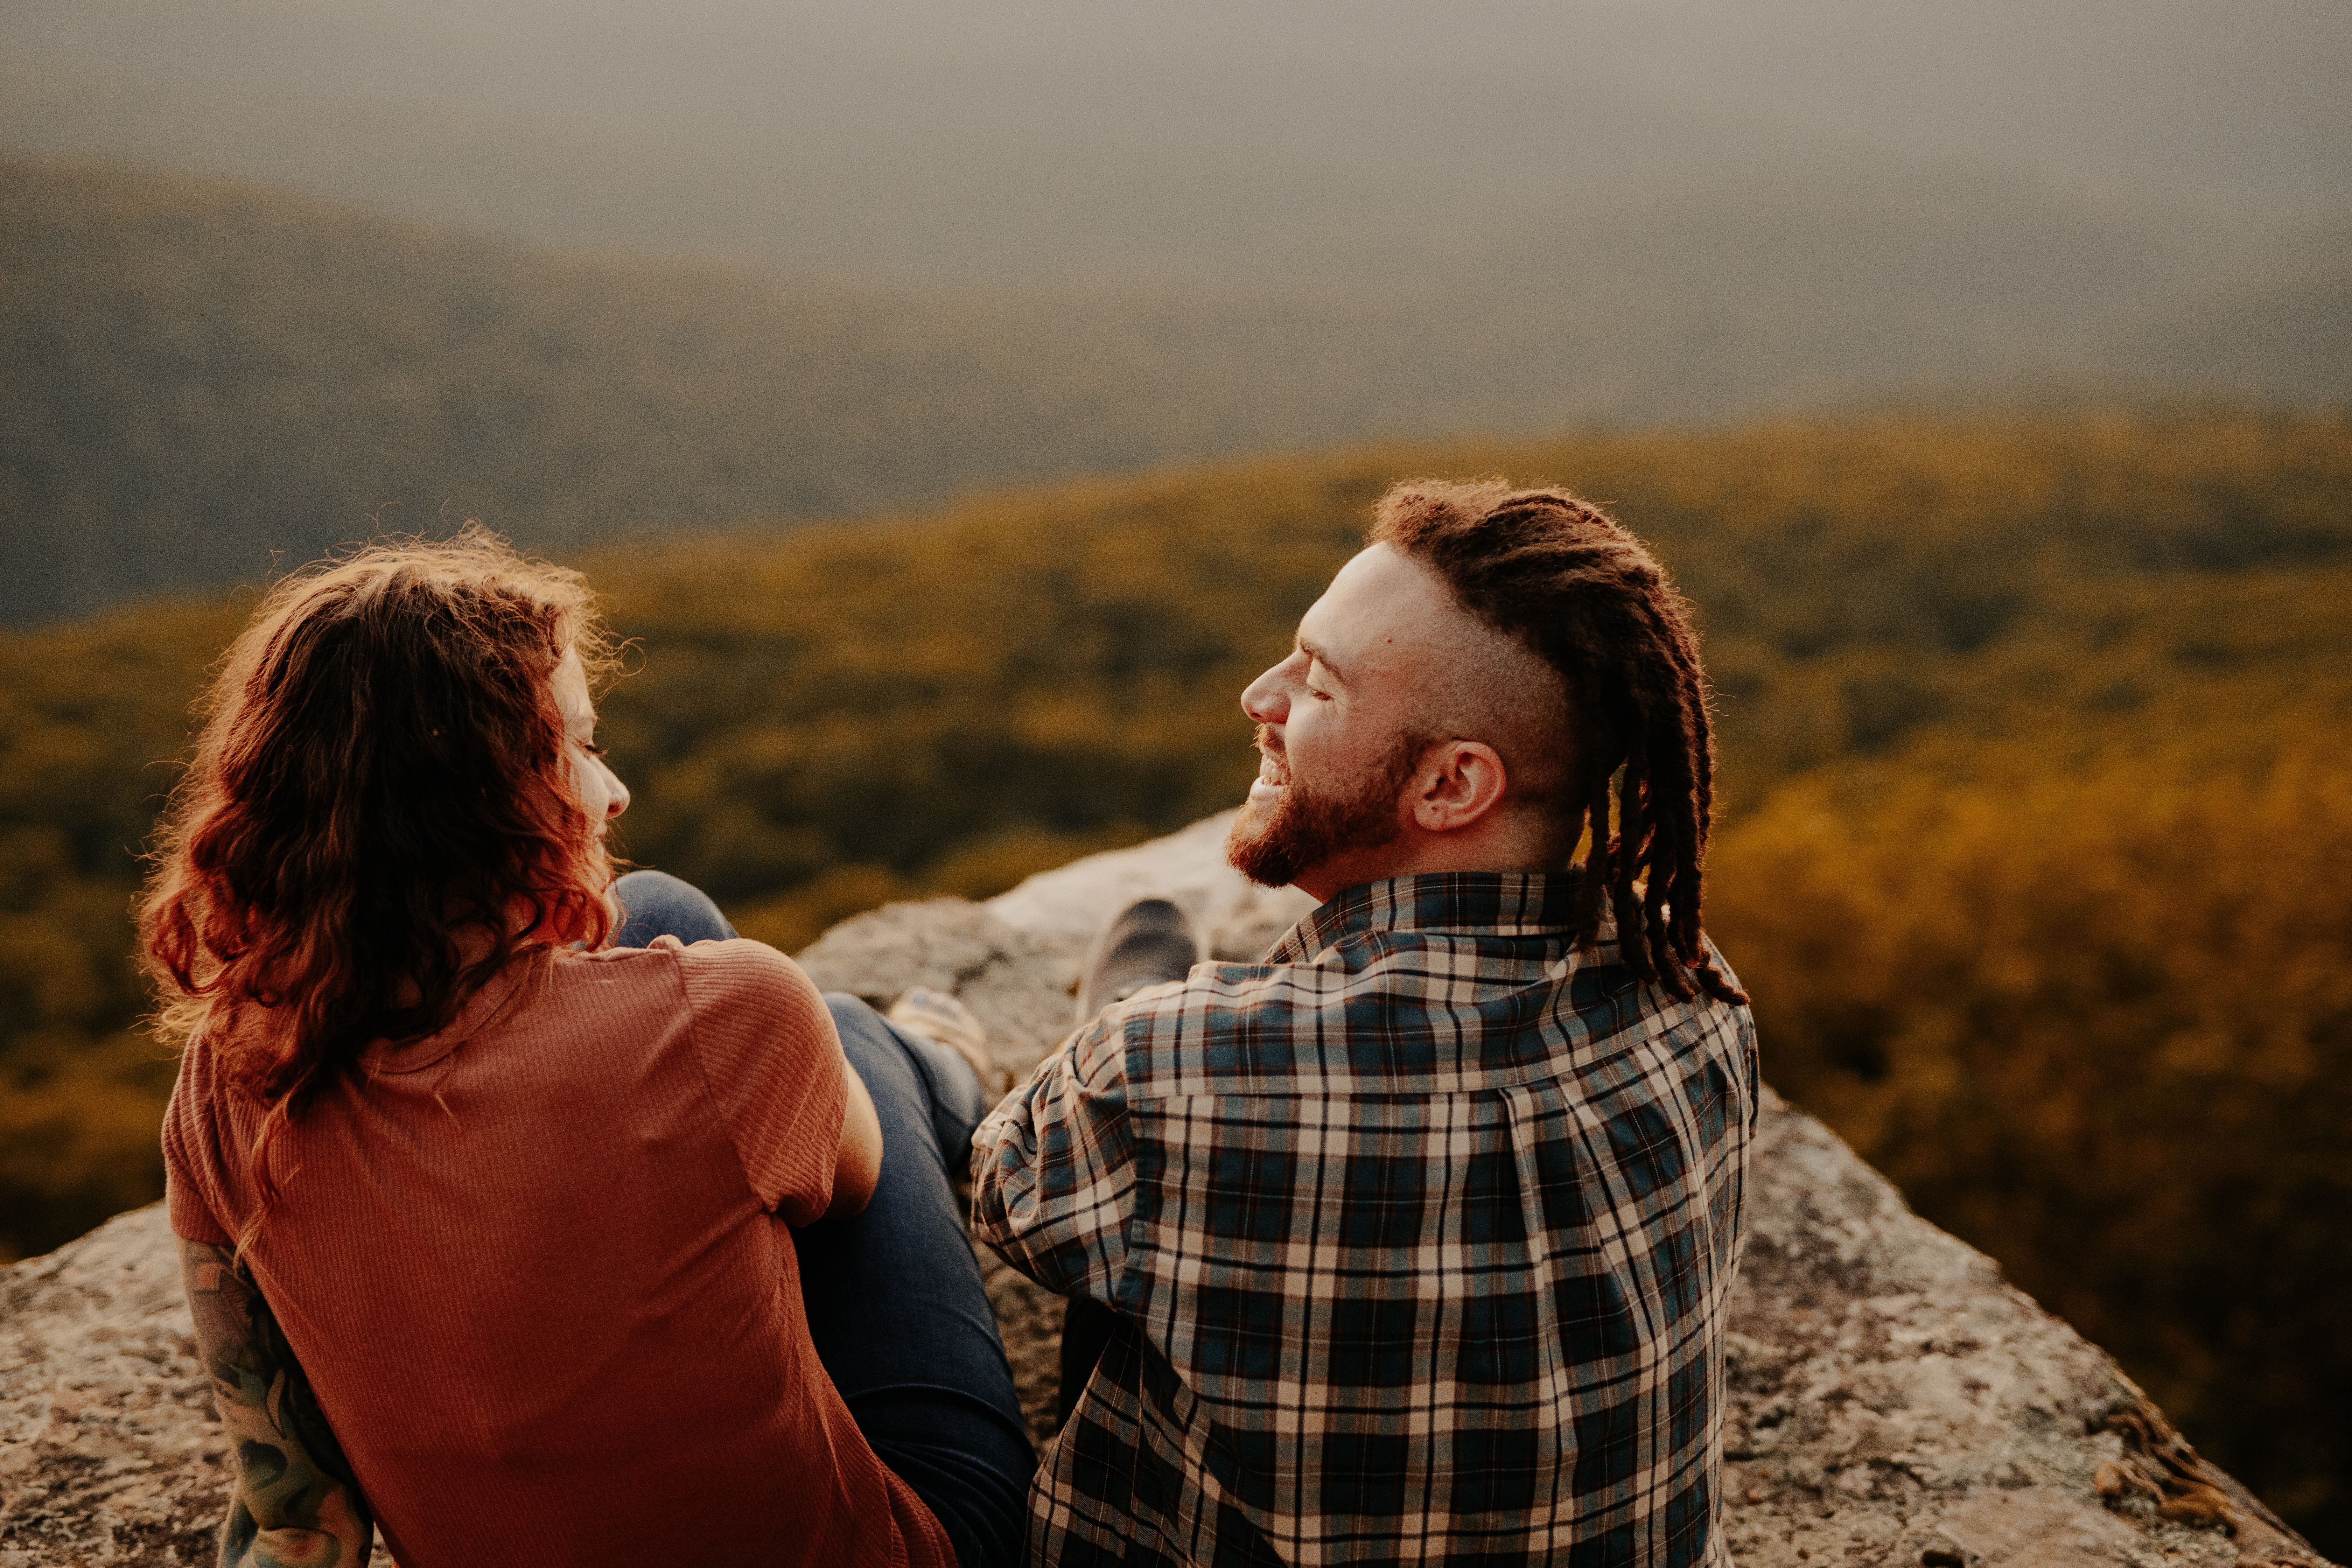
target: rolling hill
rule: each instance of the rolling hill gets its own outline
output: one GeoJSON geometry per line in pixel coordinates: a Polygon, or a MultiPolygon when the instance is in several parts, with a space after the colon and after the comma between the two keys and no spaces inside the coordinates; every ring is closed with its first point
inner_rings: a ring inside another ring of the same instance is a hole
{"type": "Polygon", "coordinates": [[[926,506],[978,488],[1383,437],[1532,432],[1578,421],[1703,422],[1901,397],[1965,403],[2003,388],[2317,402],[2352,399],[2352,334],[2341,331],[2352,250],[2335,230],[2264,273],[2213,268],[2138,208],[2091,208],[2029,185],[1958,174],[1925,184],[1874,179],[1529,206],[1507,240],[1470,244],[1426,283],[1248,291],[1163,286],[891,286],[788,277],[719,263],[567,258],[240,187],[110,170],[0,162],[0,623],[84,613],[142,593],[244,584],[374,526],[428,527],[474,515],[546,550],[756,519],[768,523],[926,506]]]}
{"type": "Polygon", "coordinates": [[[959,489],[1258,446],[1324,442],[1360,429],[1367,414],[1345,395],[1299,396],[1322,374],[1312,345],[1336,336],[1334,313],[1306,306],[1222,309],[1183,300],[1029,296],[921,297],[847,284],[782,280],[738,268],[569,260],[251,191],[99,171],[0,164],[0,619],[83,612],[142,591],[255,581],[282,556],[306,557],[382,520],[419,528],[474,512],[551,549],[657,527],[837,515],[935,500],[959,489]],[[1281,358],[1298,368],[1263,386],[1251,372],[1281,358]]]}

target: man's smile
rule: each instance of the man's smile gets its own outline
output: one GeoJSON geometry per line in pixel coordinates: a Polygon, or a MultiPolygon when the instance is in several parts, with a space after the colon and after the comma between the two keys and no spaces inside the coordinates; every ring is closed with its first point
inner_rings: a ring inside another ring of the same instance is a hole
{"type": "Polygon", "coordinates": [[[1248,795],[1253,801],[1263,803],[1275,799],[1290,782],[1287,763],[1276,748],[1268,732],[1270,726],[1260,725],[1257,745],[1262,756],[1258,776],[1252,784],[1248,795]]]}

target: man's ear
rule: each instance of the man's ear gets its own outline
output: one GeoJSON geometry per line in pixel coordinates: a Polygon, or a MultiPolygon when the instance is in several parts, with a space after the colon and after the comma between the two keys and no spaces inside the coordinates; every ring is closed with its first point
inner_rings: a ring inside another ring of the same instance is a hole
{"type": "Polygon", "coordinates": [[[1455,739],[1442,742],[1426,752],[1415,778],[1412,805],[1415,823],[1425,831],[1443,833],[1459,831],[1481,821],[1498,809],[1507,791],[1507,776],[1502,759],[1494,748],[1482,742],[1455,739]]]}

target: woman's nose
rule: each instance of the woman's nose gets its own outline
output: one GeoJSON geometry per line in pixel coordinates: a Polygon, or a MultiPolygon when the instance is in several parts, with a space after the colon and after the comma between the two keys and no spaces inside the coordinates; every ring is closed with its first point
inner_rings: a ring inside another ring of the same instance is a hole
{"type": "Polygon", "coordinates": [[[611,792],[607,806],[607,819],[620,816],[630,805],[631,795],[627,786],[618,779],[615,774],[611,779],[611,792]]]}

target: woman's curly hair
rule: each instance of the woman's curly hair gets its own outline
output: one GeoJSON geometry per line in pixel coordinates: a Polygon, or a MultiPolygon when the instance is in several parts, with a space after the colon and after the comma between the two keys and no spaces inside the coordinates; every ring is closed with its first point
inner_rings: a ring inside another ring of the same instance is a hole
{"type": "Polygon", "coordinates": [[[577,653],[593,681],[615,665],[610,635],[581,575],[521,555],[476,523],[453,539],[381,542],[288,575],[266,595],[198,704],[203,721],[191,761],[161,821],[139,916],[144,962],[162,996],[154,1026],[174,1046],[207,1035],[227,1081],[268,1108],[249,1158],[265,1212],[277,1191],[268,1152],[294,1117],[375,1038],[426,1035],[450,1023],[474,991],[520,956],[610,936],[612,864],[577,795],[551,678],[567,653],[577,653]]]}

